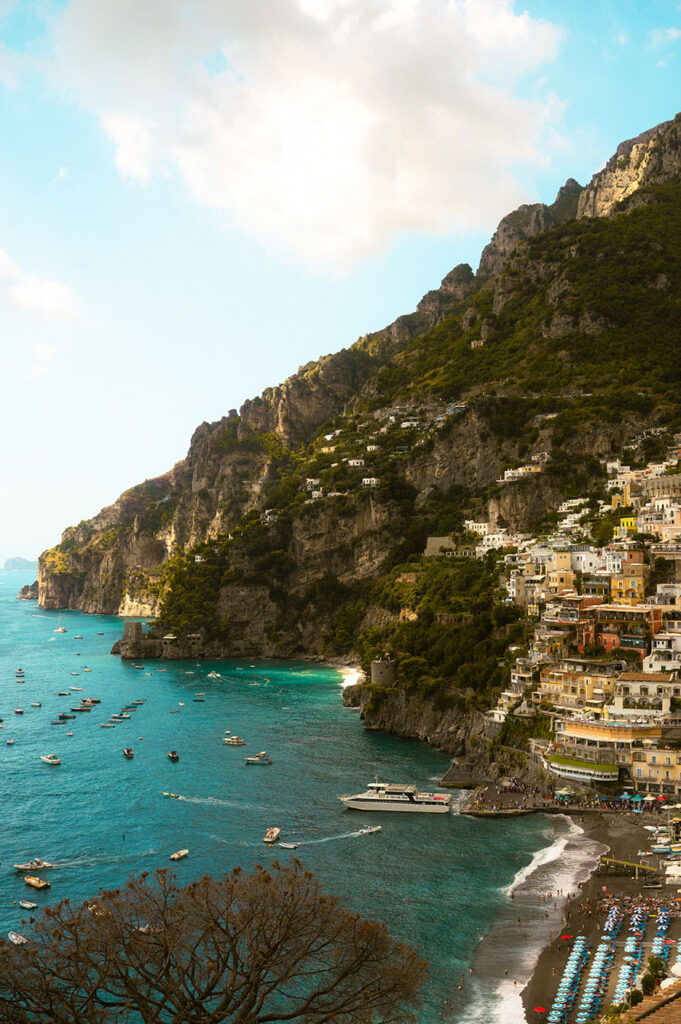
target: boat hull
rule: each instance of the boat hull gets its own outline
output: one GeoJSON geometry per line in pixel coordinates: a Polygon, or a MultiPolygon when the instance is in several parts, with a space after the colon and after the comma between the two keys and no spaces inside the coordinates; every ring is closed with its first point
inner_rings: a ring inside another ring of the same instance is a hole
{"type": "Polygon", "coordinates": [[[422,803],[407,801],[375,801],[364,799],[360,797],[344,797],[339,798],[348,808],[365,811],[376,811],[422,813],[447,813],[450,809],[450,800],[445,798],[441,801],[422,803]]]}

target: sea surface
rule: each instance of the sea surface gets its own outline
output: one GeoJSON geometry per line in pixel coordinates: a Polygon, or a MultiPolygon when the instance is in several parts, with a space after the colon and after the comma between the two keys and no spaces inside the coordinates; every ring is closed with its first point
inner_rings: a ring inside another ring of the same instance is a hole
{"type": "Polygon", "coordinates": [[[32,581],[22,572],[0,572],[0,807],[0,933],[19,928],[23,913],[15,902],[26,897],[44,906],[67,897],[75,903],[122,884],[130,875],[171,865],[170,853],[188,847],[191,853],[175,867],[181,885],[206,873],[218,875],[296,856],[354,911],[386,923],[394,935],[420,948],[432,969],[419,1019],[439,1022],[444,1000],[449,1021],[523,1021],[518,990],[544,937],[538,933],[524,944],[517,989],[500,1001],[499,965],[518,943],[509,926],[512,890],[520,902],[538,886],[547,890],[570,878],[570,825],[541,816],[491,822],[451,815],[368,814],[344,809],[337,794],[361,790],[375,777],[434,789],[449,760],[427,746],[364,730],[356,712],[342,707],[342,675],[333,669],[301,662],[147,662],[141,669],[110,654],[111,646],[122,635],[123,619],[41,610],[32,602],[15,600],[21,584],[32,581]],[[36,857],[54,862],[50,891],[34,894],[11,865],[36,857]],[[101,697],[101,704],[61,726],[50,723],[86,696],[101,697]],[[281,827],[283,840],[300,844],[295,852],[263,845],[263,833],[272,824],[281,827]],[[134,699],[146,700],[128,719],[111,730],[100,725],[134,699]],[[265,749],[273,759],[271,767],[246,767],[243,757],[265,749]],[[245,738],[246,747],[229,747],[221,742],[226,729],[245,738]],[[377,834],[358,835],[358,828],[369,822],[383,826],[377,834]],[[44,765],[40,754],[59,754],[60,766],[44,765]],[[168,761],[169,750],[178,750],[180,762],[168,761]],[[124,758],[123,747],[134,748],[133,760],[124,758]],[[163,791],[181,794],[179,799],[164,798],[163,791]],[[20,666],[26,681],[14,679],[20,666]]]}

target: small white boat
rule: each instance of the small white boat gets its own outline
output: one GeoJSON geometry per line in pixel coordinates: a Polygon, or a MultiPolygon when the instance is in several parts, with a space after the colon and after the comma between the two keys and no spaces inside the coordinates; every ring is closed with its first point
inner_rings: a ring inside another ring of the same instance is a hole
{"type": "Polygon", "coordinates": [[[59,626],[52,631],[55,633],[66,633],[67,631],[66,627],[62,626],[59,626]]]}
{"type": "Polygon", "coordinates": [[[41,702],[31,702],[31,706],[34,707],[42,707],[41,702]]]}
{"type": "Polygon", "coordinates": [[[82,670],[84,672],[90,672],[93,670],[86,666],[84,666],[82,670]]]}
{"type": "Polygon", "coordinates": [[[381,830],[382,826],[378,825],[376,826],[365,826],[358,830],[358,834],[361,835],[369,834],[377,832],[381,830]]]}
{"type": "Polygon", "coordinates": [[[178,861],[185,858],[188,855],[189,851],[188,849],[182,849],[170,855],[170,859],[174,861],[178,861]]]}
{"type": "Polygon", "coordinates": [[[266,844],[271,844],[276,843],[279,838],[281,829],[278,827],[271,827],[266,830],[263,840],[266,844]]]}
{"type": "Polygon", "coordinates": [[[53,867],[53,863],[42,861],[39,857],[22,864],[15,864],[14,867],[18,872],[32,871],[49,869],[53,867]]]}
{"type": "Polygon", "coordinates": [[[7,745],[11,745],[14,744],[14,739],[12,738],[13,739],[9,739],[6,741],[7,745]]]}
{"type": "Polygon", "coordinates": [[[279,845],[282,848],[289,849],[293,850],[297,848],[299,844],[295,843],[280,842],[279,845]]]}
{"type": "Polygon", "coordinates": [[[61,760],[57,754],[49,754],[47,755],[41,755],[41,759],[44,763],[52,765],[57,765],[61,764],[61,760]]]}
{"type": "Polygon", "coordinates": [[[228,745],[239,746],[245,745],[245,740],[241,739],[237,734],[233,736],[226,736],[222,738],[222,742],[228,745]]]}
{"type": "Polygon", "coordinates": [[[72,637],[75,639],[83,639],[83,636],[79,634],[77,634],[72,637]]]}
{"type": "Polygon", "coordinates": [[[221,678],[221,675],[214,670],[208,673],[208,678],[221,678]]]}
{"type": "Polygon", "coordinates": [[[18,902],[20,907],[27,910],[32,910],[38,908],[38,904],[30,901],[24,900],[19,900],[18,902]]]}
{"type": "MultiPolygon", "coordinates": [[[[71,685],[70,690],[76,692],[82,692],[84,688],[76,686],[72,686],[71,685]]],[[[75,674],[77,675],[77,673],[72,673],[72,675],[75,674]]]]}
{"type": "Polygon", "coordinates": [[[15,945],[22,945],[27,943],[27,938],[23,935],[14,931],[8,932],[8,937],[11,943],[15,945]]]}
{"type": "Polygon", "coordinates": [[[266,751],[261,751],[254,757],[247,757],[244,759],[247,766],[266,765],[270,765],[273,763],[271,758],[267,755],[266,751]]]}
{"type": "Polygon", "coordinates": [[[73,732],[72,731],[68,731],[67,734],[67,736],[71,737],[73,736],[73,732]]]}

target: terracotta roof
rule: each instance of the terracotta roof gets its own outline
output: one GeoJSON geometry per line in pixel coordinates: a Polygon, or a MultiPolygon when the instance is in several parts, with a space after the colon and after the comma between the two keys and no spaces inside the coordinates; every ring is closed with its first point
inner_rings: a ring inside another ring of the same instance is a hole
{"type": "Polygon", "coordinates": [[[667,682],[672,680],[672,674],[668,672],[624,672],[618,677],[618,681],[637,681],[644,682],[648,681],[653,682],[667,682]]]}

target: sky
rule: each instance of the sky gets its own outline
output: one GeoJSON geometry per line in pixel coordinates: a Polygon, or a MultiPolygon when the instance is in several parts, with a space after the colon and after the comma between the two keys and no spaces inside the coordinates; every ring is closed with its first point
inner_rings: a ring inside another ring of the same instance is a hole
{"type": "Polygon", "coordinates": [[[59,540],[63,528],[90,517],[130,486],[166,471],[185,455],[195,426],[219,418],[322,354],[338,350],[406,313],[460,261],[476,265],[500,218],[523,202],[551,202],[568,176],[585,184],[622,142],[681,110],[681,3],[662,0],[246,0],[0,0],[0,470],[0,557],[34,557],[59,540]]]}

